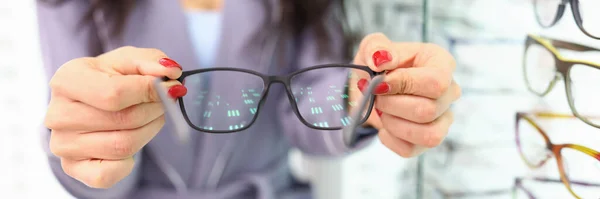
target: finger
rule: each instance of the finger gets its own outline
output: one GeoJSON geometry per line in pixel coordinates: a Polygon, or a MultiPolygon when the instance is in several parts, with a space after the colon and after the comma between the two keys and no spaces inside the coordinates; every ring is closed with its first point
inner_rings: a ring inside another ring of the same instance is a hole
{"type": "Polygon", "coordinates": [[[452,84],[448,90],[438,99],[433,99],[412,95],[389,95],[377,96],[375,104],[375,108],[385,113],[417,123],[423,124],[432,122],[442,114],[448,110],[452,102],[456,101],[460,96],[460,89],[457,84],[452,84]]]}
{"type": "Polygon", "coordinates": [[[163,52],[157,49],[149,48],[138,48],[129,46],[125,46],[108,52],[97,57],[97,61],[96,68],[104,72],[113,73],[124,75],[147,75],[161,77],[165,76],[171,79],[176,79],[180,77],[182,72],[181,67],[178,63],[171,59],[163,52]]]}
{"type": "Polygon", "coordinates": [[[456,62],[453,56],[445,49],[437,45],[429,43],[396,42],[394,42],[392,47],[394,51],[397,51],[401,59],[400,59],[398,64],[395,68],[409,68],[428,67],[432,67],[443,68],[446,70],[453,72],[456,67],[456,62]]]}
{"type": "Polygon", "coordinates": [[[374,33],[366,36],[361,42],[359,46],[359,50],[355,58],[354,63],[362,65],[367,65],[370,69],[374,71],[379,72],[386,70],[391,70],[395,68],[400,63],[401,59],[397,51],[393,50],[393,42],[388,39],[384,34],[380,33],[374,33]]]}
{"type": "Polygon", "coordinates": [[[383,127],[396,137],[417,145],[420,145],[428,148],[432,148],[440,144],[444,139],[448,132],[448,130],[453,121],[453,116],[451,111],[447,111],[440,117],[431,123],[425,124],[420,124],[387,114],[382,114],[381,118],[383,127]]]}
{"type": "Polygon", "coordinates": [[[134,167],[134,162],[133,158],[129,158],[122,160],[102,160],[100,159],[84,160],[79,161],[62,158],[61,163],[63,171],[69,176],[92,188],[106,189],[111,187],[129,175],[132,171],[134,167]]]}
{"type": "Polygon", "coordinates": [[[107,131],[125,129],[135,129],[145,125],[164,114],[164,111],[161,103],[144,103],[132,106],[116,112],[98,109],[80,102],[70,101],[64,97],[56,96],[50,101],[46,115],[45,122],[46,127],[53,130],[79,132],[86,131],[86,132],[97,131],[107,131]]]}
{"type": "Polygon", "coordinates": [[[117,160],[131,157],[150,141],[160,130],[165,122],[163,115],[143,127],[137,129],[113,131],[105,131],[85,133],[62,132],[53,130],[50,139],[50,146],[51,152],[57,156],[76,160],[80,160],[96,158],[96,159],[117,160]]]}
{"type": "Polygon", "coordinates": [[[389,133],[387,130],[383,129],[379,130],[379,131],[378,135],[383,145],[385,146],[397,154],[401,156],[406,158],[413,157],[426,151],[427,149],[423,147],[415,145],[404,140],[398,138],[389,133]]]}
{"type": "MultiPolygon", "coordinates": [[[[152,102],[159,102],[160,100],[154,86],[155,77],[151,76],[133,75],[112,75],[85,67],[81,67],[69,66],[69,68],[62,68],[63,71],[57,72],[50,82],[52,92],[75,101],[79,101],[99,109],[109,111],[117,111],[136,104],[152,102]]],[[[162,84],[168,87],[181,84],[173,80],[162,84]]]]}
{"type": "Polygon", "coordinates": [[[386,75],[383,82],[375,88],[373,93],[378,95],[401,94],[405,94],[416,95],[433,99],[436,99],[442,96],[448,89],[452,83],[452,74],[443,68],[425,67],[421,67],[419,68],[403,68],[394,70],[386,75]]]}

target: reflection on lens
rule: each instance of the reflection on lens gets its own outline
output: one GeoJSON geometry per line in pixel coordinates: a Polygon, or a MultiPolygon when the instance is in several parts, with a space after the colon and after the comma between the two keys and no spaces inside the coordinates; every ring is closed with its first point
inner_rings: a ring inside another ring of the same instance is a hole
{"type": "Polygon", "coordinates": [[[570,183],[570,186],[574,193],[578,195],[581,198],[600,198],[600,175],[600,162],[594,157],[572,148],[563,148],[561,152],[562,159],[563,163],[563,168],[565,172],[567,178],[570,183]]]}
{"type": "Polygon", "coordinates": [[[253,74],[234,71],[211,71],[192,75],[185,77],[184,83],[188,90],[187,95],[183,97],[183,104],[187,117],[194,126],[202,130],[209,131],[226,131],[237,130],[248,126],[254,119],[256,115],[259,101],[262,97],[264,89],[264,82],[262,78],[253,74]]]}
{"type": "Polygon", "coordinates": [[[556,65],[555,60],[553,54],[542,46],[536,44],[529,46],[526,52],[525,59],[525,72],[524,70],[527,85],[531,91],[536,93],[541,94],[547,91],[552,83],[555,79],[556,75],[556,65]]]}
{"type": "Polygon", "coordinates": [[[576,64],[570,70],[568,74],[571,81],[570,83],[571,99],[573,103],[573,107],[578,114],[593,124],[600,124],[600,106],[598,106],[598,102],[600,102],[600,70],[591,66],[576,64]]]}
{"type": "Polygon", "coordinates": [[[541,26],[547,27],[553,25],[553,23],[557,15],[558,9],[559,11],[559,6],[562,0],[535,0],[535,4],[534,2],[536,14],[537,19],[541,26]]]}
{"type": "Polygon", "coordinates": [[[349,125],[355,119],[361,120],[365,117],[363,113],[362,118],[351,118],[351,113],[347,112],[349,107],[356,107],[363,97],[362,95],[353,96],[349,96],[349,91],[353,90],[358,91],[357,82],[361,79],[365,79],[360,83],[365,83],[365,88],[370,80],[370,76],[368,72],[360,70],[350,73],[347,68],[337,67],[335,68],[323,68],[307,71],[293,76],[291,80],[291,90],[297,104],[298,111],[303,119],[308,123],[316,127],[327,128],[340,128],[349,125]],[[316,80],[314,77],[322,76],[322,74],[340,74],[338,73],[350,74],[350,78],[354,81],[347,81],[344,79],[332,79],[316,80]]]}
{"type": "Polygon", "coordinates": [[[544,138],[540,132],[531,124],[524,118],[519,120],[518,127],[518,131],[519,150],[522,156],[527,163],[531,166],[538,166],[551,157],[551,152],[547,148],[546,142],[544,138]]]}
{"type": "Polygon", "coordinates": [[[582,22],[582,28],[591,35],[595,37],[600,37],[600,24],[597,19],[600,19],[600,12],[596,9],[600,8],[600,1],[596,0],[579,0],[579,10],[582,22]]]}

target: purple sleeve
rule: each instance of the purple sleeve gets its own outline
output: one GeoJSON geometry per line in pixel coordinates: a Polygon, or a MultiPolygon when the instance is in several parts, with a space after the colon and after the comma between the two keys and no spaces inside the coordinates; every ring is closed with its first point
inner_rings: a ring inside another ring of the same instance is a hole
{"type": "MultiPolygon", "coordinates": [[[[279,105],[280,113],[284,119],[282,119],[284,130],[293,146],[298,148],[305,153],[313,155],[325,155],[329,156],[334,155],[344,155],[361,148],[372,142],[374,136],[361,136],[362,139],[353,147],[349,147],[344,144],[342,130],[330,131],[323,131],[310,128],[301,123],[293,111],[287,99],[282,99],[279,105]]],[[[350,60],[344,59],[343,32],[341,25],[333,21],[327,25],[330,38],[328,43],[333,51],[331,55],[326,58],[319,58],[317,43],[314,32],[307,31],[302,40],[303,47],[296,56],[298,68],[296,70],[316,65],[335,63],[348,63],[350,60]]],[[[311,79],[311,84],[343,86],[348,80],[348,71],[340,70],[340,73],[321,74],[311,79]]],[[[314,89],[322,88],[326,90],[327,86],[319,86],[319,88],[313,88],[313,93],[320,93],[314,89]]],[[[297,101],[299,107],[304,106],[300,104],[309,103],[309,101],[297,101]]]]}
{"type": "MultiPolygon", "coordinates": [[[[39,1],[37,3],[37,13],[39,27],[39,31],[44,67],[48,78],[52,77],[58,68],[64,63],[72,59],[80,57],[95,56],[100,52],[100,44],[95,35],[95,29],[91,26],[85,26],[79,29],[78,25],[88,7],[88,1],[74,0],[68,0],[59,6],[55,6],[39,1]]],[[[112,188],[108,189],[93,189],[66,175],[62,169],[60,160],[50,152],[48,142],[50,138],[50,131],[45,128],[41,131],[43,139],[43,148],[46,152],[51,169],[58,180],[69,193],[77,198],[126,198],[126,195],[135,187],[138,178],[137,169],[128,177],[112,188]]],[[[136,168],[139,164],[140,159],[136,155],[136,168]]]]}

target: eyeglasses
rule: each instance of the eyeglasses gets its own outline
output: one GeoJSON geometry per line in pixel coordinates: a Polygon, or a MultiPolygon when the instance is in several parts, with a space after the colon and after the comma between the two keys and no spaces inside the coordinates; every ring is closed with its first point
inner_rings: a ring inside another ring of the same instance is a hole
{"type": "Polygon", "coordinates": [[[534,9],[538,23],[543,27],[546,28],[553,26],[561,19],[564,14],[566,5],[570,3],[571,10],[576,23],[582,32],[588,36],[595,39],[600,39],[600,25],[597,20],[600,18],[597,8],[600,8],[600,1],[594,0],[534,0],[534,9]]]}
{"type": "Polygon", "coordinates": [[[526,38],[525,49],[525,53],[523,61],[523,71],[526,84],[529,91],[541,97],[547,95],[554,87],[558,81],[564,78],[565,88],[568,102],[573,114],[586,123],[600,129],[600,120],[584,117],[584,115],[592,115],[600,112],[600,106],[596,106],[600,99],[600,64],[582,60],[575,60],[566,58],[561,55],[557,49],[564,49],[576,51],[580,54],[584,52],[589,52],[600,53],[600,50],[593,48],[577,44],[556,40],[546,39],[538,36],[530,35],[526,38]]]}
{"type": "MultiPolygon", "coordinates": [[[[546,195],[539,197],[539,195],[532,192],[531,189],[524,185],[524,181],[529,181],[538,183],[543,184],[560,184],[563,182],[559,179],[543,178],[535,177],[533,178],[515,178],[514,184],[512,192],[513,199],[536,199],[547,198],[546,195]]],[[[569,183],[573,186],[584,188],[593,189],[597,192],[600,188],[600,184],[592,184],[584,182],[572,181],[569,183]]],[[[545,191],[549,189],[545,189],[544,192],[547,193],[549,197],[556,198],[564,198],[568,197],[572,194],[568,192],[565,196],[556,194],[560,194],[554,191],[551,192],[545,191]]]]}
{"type": "MultiPolygon", "coordinates": [[[[444,190],[438,187],[434,187],[432,191],[428,192],[430,195],[426,198],[437,199],[453,199],[482,198],[499,198],[504,195],[511,194],[513,199],[536,199],[547,198],[546,195],[539,197],[539,194],[534,194],[531,188],[525,184],[532,185],[524,182],[535,182],[535,185],[561,184],[563,182],[559,179],[543,178],[538,177],[526,178],[519,177],[514,179],[513,187],[508,189],[503,189],[479,191],[466,191],[452,192],[444,190]]],[[[571,181],[571,185],[596,189],[596,191],[600,188],[600,184],[592,184],[584,182],[571,181]]],[[[564,194],[555,192],[556,191],[548,192],[547,189],[543,191],[553,198],[565,198],[571,195],[569,192],[566,196],[556,194],[564,194]]],[[[506,198],[505,196],[500,198],[506,198]]]]}
{"type": "MultiPolygon", "coordinates": [[[[255,122],[259,113],[266,104],[269,89],[273,83],[280,82],[285,87],[286,95],[282,93],[274,93],[273,97],[287,97],[291,105],[290,111],[295,113],[302,123],[311,128],[321,130],[339,130],[353,123],[361,124],[365,122],[370,114],[373,107],[375,96],[371,94],[350,96],[351,91],[367,86],[378,73],[374,72],[365,66],[345,64],[331,64],[310,67],[284,76],[269,76],[251,70],[236,68],[212,68],[184,71],[182,75],[178,80],[188,87],[188,92],[185,96],[177,99],[184,119],[189,126],[196,130],[211,133],[230,133],[245,130],[255,122]],[[358,118],[351,118],[349,108],[360,108],[362,114],[357,114],[358,118]],[[363,98],[367,98],[365,107],[357,107],[358,102],[363,98]],[[350,75],[338,75],[341,73],[350,75]]],[[[277,112],[267,112],[274,117],[268,120],[275,120],[279,117],[277,112]]],[[[281,106],[281,102],[273,101],[267,106],[281,106]]],[[[278,98],[273,98],[273,100],[281,100],[278,98]]],[[[371,90],[364,93],[371,93],[371,90]]]]}
{"type": "MultiPolygon", "coordinates": [[[[556,159],[561,181],[571,194],[577,198],[600,198],[600,193],[599,189],[591,191],[573,186],[574,179],[579,178],[591,181],[587,184],[595,185],[600,183],[600,153],[594,150],[584,146],[572,144],[554,144],[549,137],[532,118],[534,117],[543,118],[573,118],[573,116],[554,113],[541,113],[516,113],[516,126],[515,131],[517,148],[521,157],[526,165],[533,169],[540,168],[549,160],[554,156],[556,159]]],[[[574,132],[564,132],[568,134],[574,132]]]]}

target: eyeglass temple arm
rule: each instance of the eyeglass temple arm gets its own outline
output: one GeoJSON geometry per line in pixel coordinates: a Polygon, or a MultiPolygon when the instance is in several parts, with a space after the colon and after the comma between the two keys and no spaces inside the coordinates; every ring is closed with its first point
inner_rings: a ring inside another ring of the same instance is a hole
{"type": "Polygon", "coordinates": [[[367,108],[368,103],[373,96],[374,98],[373,92],[376,86],[380,84],[384,80],[384,75],[376,75],[370,82],[365,92],[365,96],[363,97],[358,105],[354,110],[354,113],[350,113],[352,120],[351,124],[347,126],[343,129],[343,136],[344,142],[347,146],[351,147],[355,145],[357,140],[358,136],[356,132],[356,127],[362,124],[358,123],[362,120],[362,114],[365,108],[367,108]]]}
{"type": "MultiPolygon", "coordinates": [[[[536,178],[529,178],[532,180],[540,182],[555,183],[561,183],[563,182],[559,179],[555,179],[539,177],[534,177],[536,178]]],[[[569,183],[581,186],[585,186],[600,187],[600,184],[596,183],[592,183],[577,181],[569,181],[569,183]]],[[[525,179],[527,179],[526,177],[525,179]]]]}
{"type": "Polygon", "coordinates": [[[595,48],[583,45],[570,42],[563,41],[554,39],[548,39],[550,40],[552,45],[556,48],[565,49],[582,52],[587,51],[600,51],[600,49],[595,48]]]}
{"type": "MultiPolygon", "coordinates": [[[[167,90],[160,84],[165,81],[169,78],[156,78],[153,85],[157,92],[160,99],[166,115],[171,121],[174,125],[174,133],[181,143],[186,143],[189,139],[191,135],[187,124],[185,119],[180,111],[180,109],[173,99],[167,95],[167,90]]],[[[183,100],[180,97],[179,100],[183,100]]]]}
{"type": "MultiPolygon", "coordinates": [[[[533,112],[535,113],[531,113],[537,117],[544,118],[554,118],[558,119],[563,118],[576,118],[576,116],[571,114],[556,113],[550,112],[533,112]]],[[[587,116],[582,116],[584,117],[592,119],[600,119],[600,116],[589,116],[585,115],[587,116]]],[[[525,114],[527,113],[522,113],[525,114]]]]}

